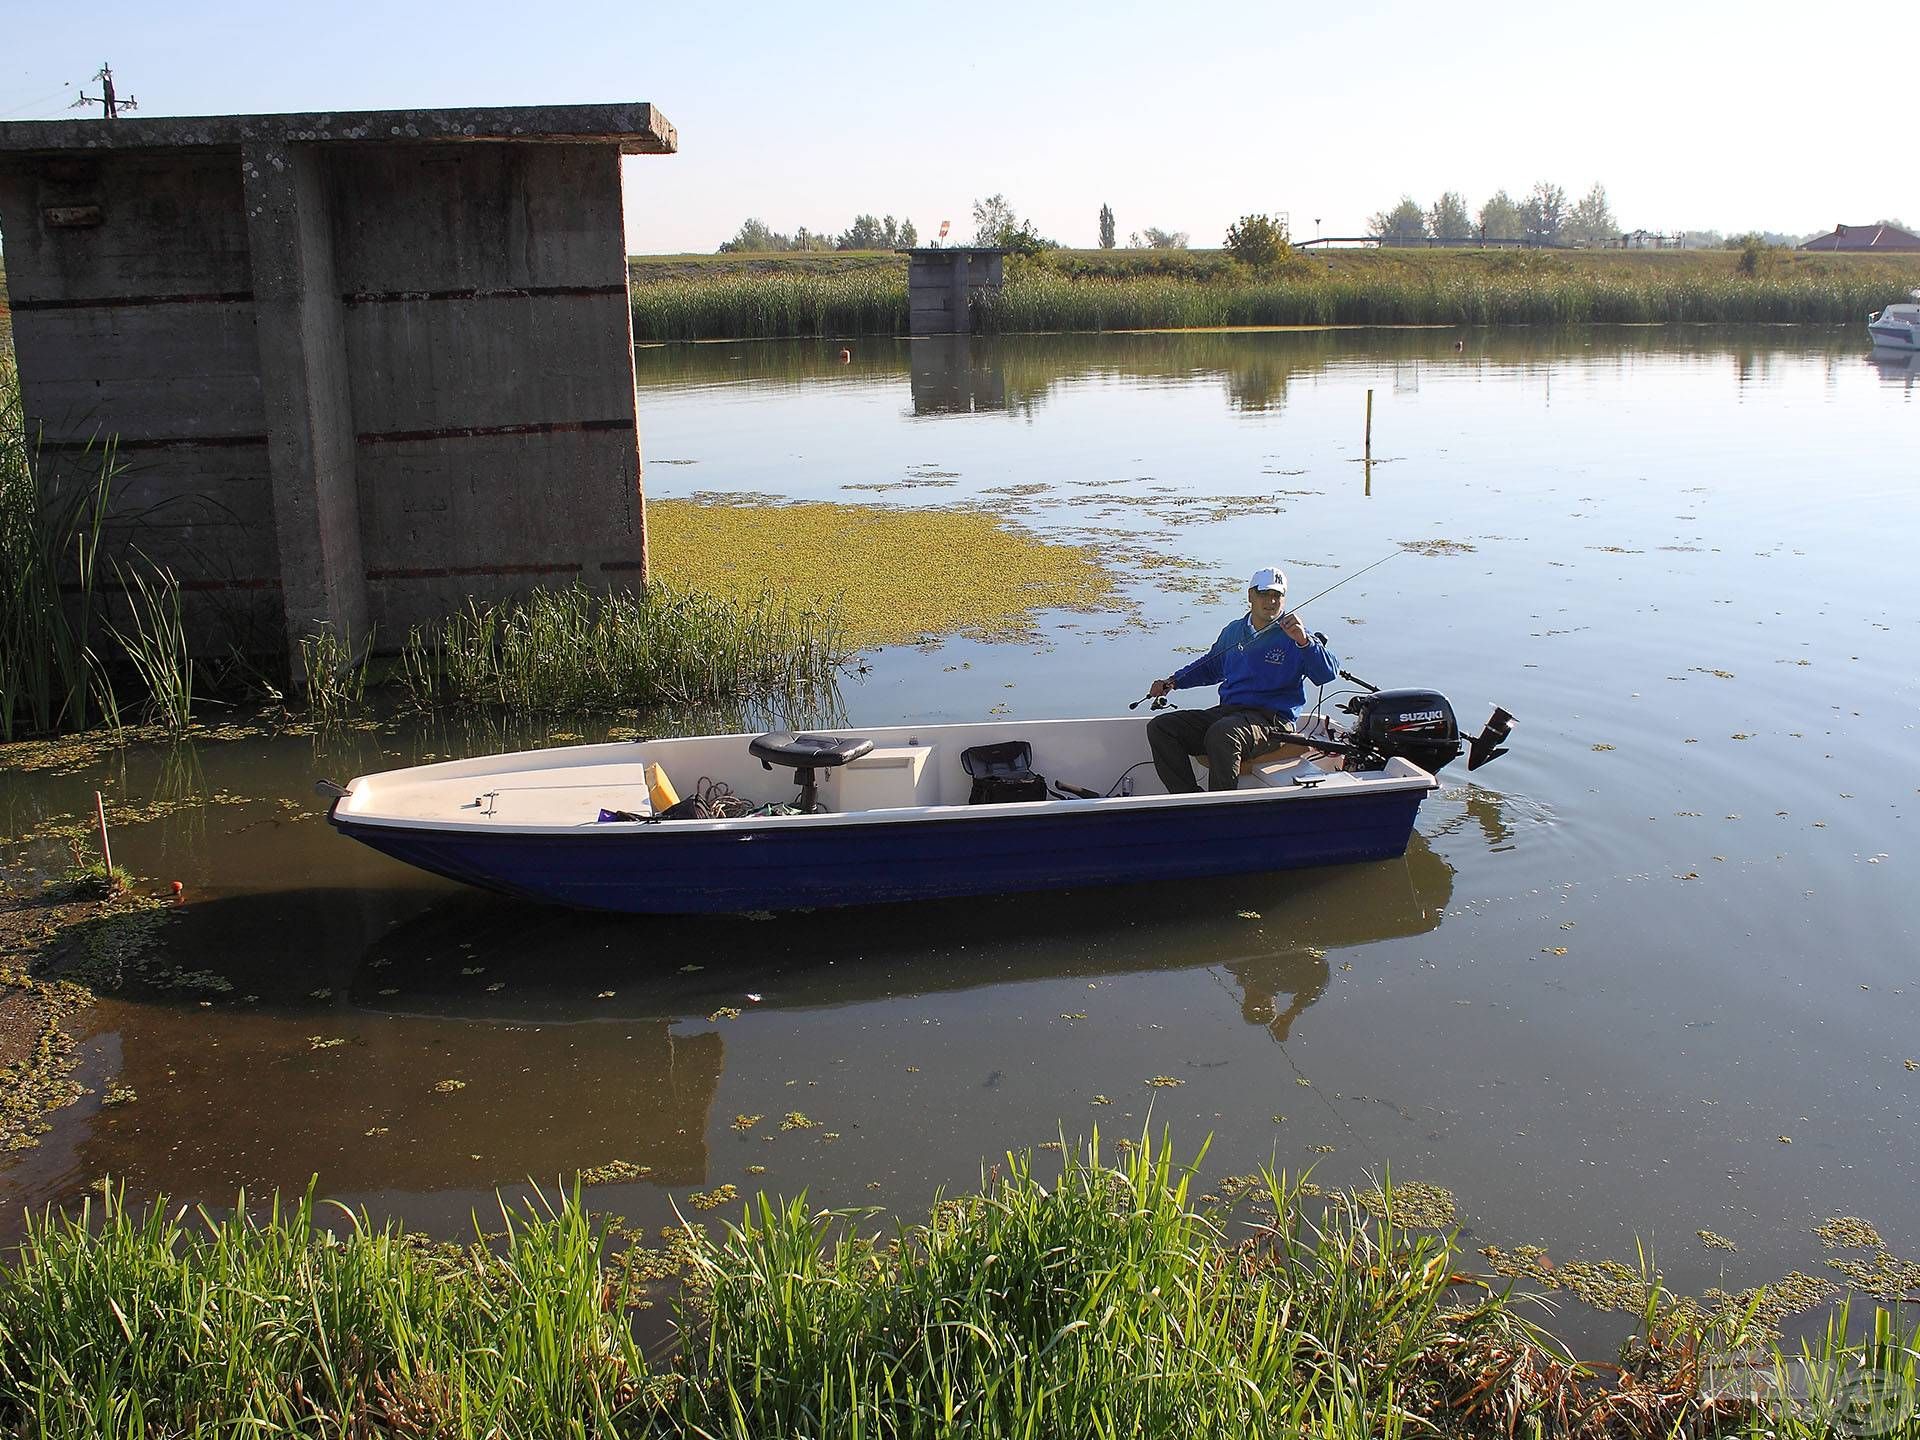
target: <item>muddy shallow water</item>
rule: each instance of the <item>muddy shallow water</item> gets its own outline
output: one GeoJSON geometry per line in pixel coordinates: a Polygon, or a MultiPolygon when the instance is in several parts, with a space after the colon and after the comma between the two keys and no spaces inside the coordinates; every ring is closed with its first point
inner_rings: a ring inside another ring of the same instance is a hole
{"type": "Polygon", "coordinates": [[[80,1078],[95,1091],[0,1174],[0,1228],[111,1173],[137,1194],[225,1200],[237,1186],[305,1185],[448,1232],[497,1188],[623,1161],[649,1170],[595,1196],[638,1222],[670,1219],[669,1201],[726,1181],[921,1214],[938,1186],[970,1185],[1005,1148],[1163,1126],[1216,1177],[1271,1162],[1345,1184],[1384,1168],[1453,1190],[1472,1245],[1545,1243],[1558,1260],[1657,1254],[1670,1287],[1694,1291],[1828,1271],[1812,1227],[1831,1215],[1867,1216],[1900,1256],[1920,1251],[1914,1140],[1920,1034],[1914,874],[1916,579],[1915,375],[1868,359],[1851,332],[1757,331],[1638,329],[1508,337],[1428,331],[1030,338],[839,345],[700,345],[640,353],[649,492],[991,506],[1044,533],[1099,546],[1124,581],[1126,613],[1042,615],[1039,644],[949,643],[880,651],[841,694],[850,723],[1116,712],[1231,616],[1240,577],[1265,562],[1288,568],[1296,601],[1404,545],[1416,546],[1309,608],[1348,668],[1380,684],[1437,684],[1475,727],[1496,698],[1522,718],[1512,755],[1429,798],[1404,861],[1176,886],[784,917],[661,921],[557,913],[459,890],[360,850],[323,824],[310,779],[597,731],[580,721],[516,730],[409,723],[132,750],[53,771],[0,773],[0,854],[17,874],[60,866],[65,845],[31,838],[74,819],[95,788],[158,817],[120,827],[115,859],[187,895],[159,929],[160,977],[95,1011],[80,1078]],[[1373,465],[1360,456],[1366,389],[1374,389],[1373,465]]]}

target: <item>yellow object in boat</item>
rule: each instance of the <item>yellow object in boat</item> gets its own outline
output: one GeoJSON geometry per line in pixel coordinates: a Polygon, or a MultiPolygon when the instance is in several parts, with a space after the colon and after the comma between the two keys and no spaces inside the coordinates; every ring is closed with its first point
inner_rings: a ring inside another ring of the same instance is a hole
{"type": "Polygon", "coordinates": [[[649,763],[645,765],[644,774],[648,789],[650,803],[653,813],[660,814],[679,802],[679,797],[665,771],[656,763],[649,763]]]}

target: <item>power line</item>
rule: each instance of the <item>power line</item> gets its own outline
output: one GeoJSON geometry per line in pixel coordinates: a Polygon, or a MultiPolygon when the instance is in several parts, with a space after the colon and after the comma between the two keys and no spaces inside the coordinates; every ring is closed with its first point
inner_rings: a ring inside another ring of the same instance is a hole
{"type": "MultiPolygon", "coordinates": [[[[9,110],[0,111],[0,119],[8,119],[19,118],[23,112],[40,109],[51,101],[62,97],[59,90],[20,104],[9,110]]],[[[70,83],[61,88],[71,88],[70,83]]]]}

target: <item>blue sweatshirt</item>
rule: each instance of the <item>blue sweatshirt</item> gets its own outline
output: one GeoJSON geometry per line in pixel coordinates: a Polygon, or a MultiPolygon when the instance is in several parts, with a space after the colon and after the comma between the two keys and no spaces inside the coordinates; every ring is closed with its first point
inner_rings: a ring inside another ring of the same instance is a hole
{"type": "Polygon", "coordinates": [[[1220,704],[1265,707],[1292,719],[1304,701],[1304,680],[1324,685],[1336,677],[1339,662],[1332,652],[1317,640],[1306,647],[1297,646],[1276,621],[1256,632],[1246,615],[1225,626],[1207,654],[1178,669],[1171,678],[1176,689],[1219,683],[1220,704]]]}

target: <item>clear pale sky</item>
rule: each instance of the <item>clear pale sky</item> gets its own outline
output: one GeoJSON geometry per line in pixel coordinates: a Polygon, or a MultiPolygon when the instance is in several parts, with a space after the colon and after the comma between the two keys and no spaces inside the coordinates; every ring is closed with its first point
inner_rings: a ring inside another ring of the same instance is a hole
{"type": "Polygon", "coordinates": [[[1801,3],[1616,3],[1602,6],[1486,0],[1467,6],[1363,0],[1337,5],[996,4],[609,4],[256,4],[0,1],[0,119],[55,118],[104,59],[146,115],[642,100],[654,102],[680,131],[680,154],[627,162],[628,247],[637,252],[711,251],[751,214],[779,229],[842,230],[858,211],[912,218],[926,239],[944,218],[969,234],[972,200],[1000,191],[1045,234],[1071,246],[1095,244],[1098,206],[1112,204],[1121,236],[1153,224],[1216,246],[1233,218],[1248,211],[1289,212],[1296,237],[1357,233],[1405,192],[1426,205],[1443,189],[1462,190],[1473,210],[1498,186],[1517,196],[1543,178],[1577,196],[1602,181],[1623,228],[1812,231],[1894,215],[1920,221],[1920,182],[1907,112],[1873,102],[1875,61],[1896,60],[1906,3],[1855,13],[1801,3]]]}

